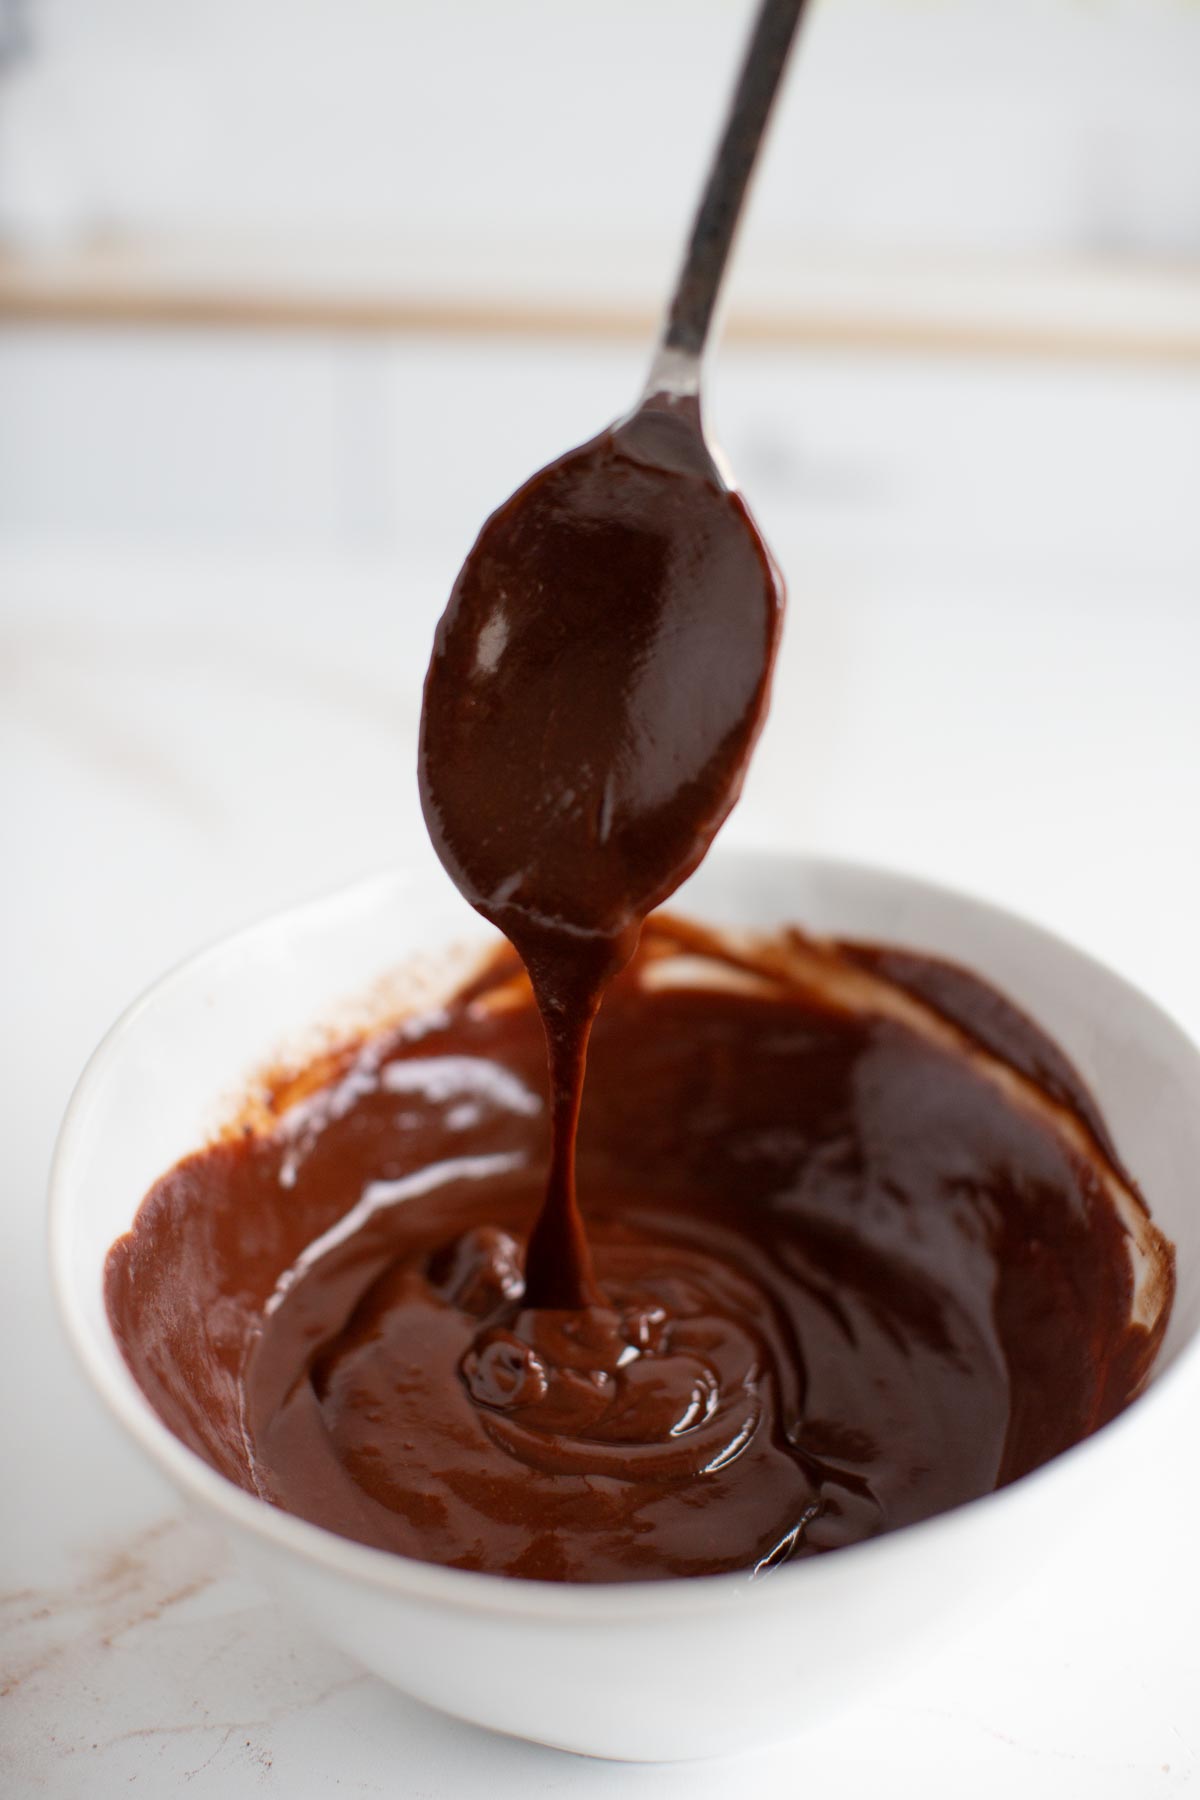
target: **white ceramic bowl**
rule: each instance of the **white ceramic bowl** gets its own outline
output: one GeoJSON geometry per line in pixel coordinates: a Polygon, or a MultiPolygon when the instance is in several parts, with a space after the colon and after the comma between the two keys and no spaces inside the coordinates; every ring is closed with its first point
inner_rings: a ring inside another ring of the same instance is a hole
{"type": "Polygon", "coordinates": [[[1154,1005],[1102,967],[1050,935],[982,902],[891,873],[807,859],[715,854],[680,895],[679,907],[711,922],[765,927],[794,921],[816,931],[888,941],[944,955],[976,969],[1029,1011],[1067,1050],[1098,1098],[1122,1155],[1149,1197],[1155,1219],[1178,1246],[1178,1293],[1167,1338],[1148,1392],[1102,1432],[1006,1490],[890,1536],[780,1570],[754,1586],[737,1577],[597,1586],[545,1584],[446,1569],[363,1547],[274,1509],[220,1477],[165,1428],[134,1383],[110,1331],[102,1298],[102,1263],[155,1177],[204,1140],[237,1081],[415,951],[488,935],[434,867],[380,878],[270,920],[207,951],[163,979],[118,1022],[85,1070],[63,1125],[50,1182],[54,1277],[68,1332],[98,1392],[150,1456],[338,1646],[410,1695],[481,1725],[595,1756],[664,1760],[721,1753],[791,1734],[866,1691],[876,1676],[946,1635],[1051,1553],[1094,1487],[1118,1478],[1165,1372],[1195,1350],[1200,1314],[1200,1218],[1193,1200],[1200,1159],[1200,1053],[1154,1005]]]}

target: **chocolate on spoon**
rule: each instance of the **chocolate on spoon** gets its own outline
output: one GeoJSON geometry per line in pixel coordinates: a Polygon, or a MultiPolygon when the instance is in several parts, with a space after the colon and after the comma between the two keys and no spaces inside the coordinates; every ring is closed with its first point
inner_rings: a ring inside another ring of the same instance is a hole
{"type": "Polygon", "coordinates": [[[526,964],[548,1036],[553,1110],[553,1149],[547,1201],[529,1242],[525,1273],[526,1305],[572,1309],[599,1298],[574,1193],[574,1151],[588,1034],[606,984],[634,953],[643,919],[694,870],[736,800],[766,709],[783,605],[783,583],[743,501],[725,477],[705,437],[700,404],[702,356],[718,291],[751,171],[804,0],[764,0],[642,400],[633,413],[536,474],[487,521],[461,572],[438,630],[426,683],[419,752],[421,802],[435,850],[464,896],[509,937],[526,964]]]}

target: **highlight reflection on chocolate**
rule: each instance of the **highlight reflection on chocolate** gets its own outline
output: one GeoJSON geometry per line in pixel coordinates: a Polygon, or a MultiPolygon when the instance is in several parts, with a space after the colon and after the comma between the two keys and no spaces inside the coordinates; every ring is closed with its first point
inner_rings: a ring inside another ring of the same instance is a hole
{"type": "Polygon", "coordinates": [[[355,1539],[440,1563],[547,1579],[597,1581],[760,1570],[875,1535],[980,1495],[1027,1471],[1104,1423],[1140,1389],[1165,1329],[1173,1289],[1172,1254],[1117,1160],[1094,1104],[1066,1060],[1025,1017],[974,976],[915,954],[781,937],[749,943],[655,918],[634,961],[616,978],[595,1027],[578,1161],[600,1298],[577,1312],[524,1305],[523,1248],[542,1199],[548,1135],[544,1041],[527,982],[507,950],[450,1005],[350,1047],[263,1127],[202,1149],[159,1180],[107,1262],[106,1301],[122,1348],[149,1399],[178,1436],[243,1489],[355,1539]]]}

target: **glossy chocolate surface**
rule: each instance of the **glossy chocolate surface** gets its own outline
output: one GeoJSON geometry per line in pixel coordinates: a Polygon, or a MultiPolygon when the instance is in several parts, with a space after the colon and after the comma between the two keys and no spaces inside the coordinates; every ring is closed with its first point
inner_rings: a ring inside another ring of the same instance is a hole
{"type": "Polygon", "coordinates": [[[529,987],[508,951],[450,1006],[353,1047],[280,1093],[271,1126],[232,1136],[185,1160],[158,1182],[107,1263],[108,1311],[137,1379],[171,1429],[234,1482],[278,1505],[361,1541],[458,1567],[557,1580],[600,1581],[759,1570],[867,1538],[988,1492],[1077,1441],[1121,1409],[1144,1381],[1170,1311],[1171,1255],[1114,1156],[1092,1102],[1067,1061],[1025,1017],[974,976],[912,953],[811,943],[793,934],[752,945],[653,920],[635,959],[614,981],[595,1028],[578,1159],[598,1298],[582,1308],[531,1307],[523,1276],[526,1245],[541,1205],[550,1131],[543,1038],[529,987]]]}

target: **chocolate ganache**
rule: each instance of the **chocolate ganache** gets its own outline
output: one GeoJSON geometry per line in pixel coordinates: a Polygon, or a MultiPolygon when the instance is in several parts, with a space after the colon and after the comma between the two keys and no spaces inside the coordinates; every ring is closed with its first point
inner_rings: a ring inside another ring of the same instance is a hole
{"type": "Polygon", "coordinates": [[[365,1543],[464,1568],[582,1582],[762,1570],[919,1520],[1006,1483],[1094,1430],[1137,1393],[1159,1344],[1171,1302],[1171,1254],[1118,1162],[1093,1103],[1066,1060],[1023,1015],[969,973],[913,954],[802,939],[735,940],[655,917],[596,1020],[578,1155],[598,1299],[577,1310],[530,1305],[522,1268],[541,1203],[548,1141],[543,1040],[529,985],[508,951],[447,1005],[371,1037],[277,1087],[269,1116],[186,1159],[158,1182],[107,1263],[107,1303],[135,1376],[171,1429],[234,1482],[276,1504],[365,1543]]]}
{"type": "Polygon", "coordinates": [[[781,582],[740,498],[725,486],[703,443],[695,408],[663,401],[548,467],[488,521],[452,592],[427,679],[418,771],[434,847],[465,896],[512,941],[482,972],[443,1007],[375,1034],[281,1086],[268,1115],[188,1158],[158,1182],[106,1265],[107,1308],[135,1376],[171,1429],[232,1480],[277,1505],[362,1542],[457,1567],[551,1580],[603,1581],[765,1570],[926,1517],[1006,1483],[1091,1432],[1129,1401],[1146,1377],[1171,1307],[1172,1262],[1077,1075],[1030,1021],[970,973],[902,950],[779,939],[730,939],[648,915],[697,864],[737,796],[766,705],[782,607],[781,582]]]}

